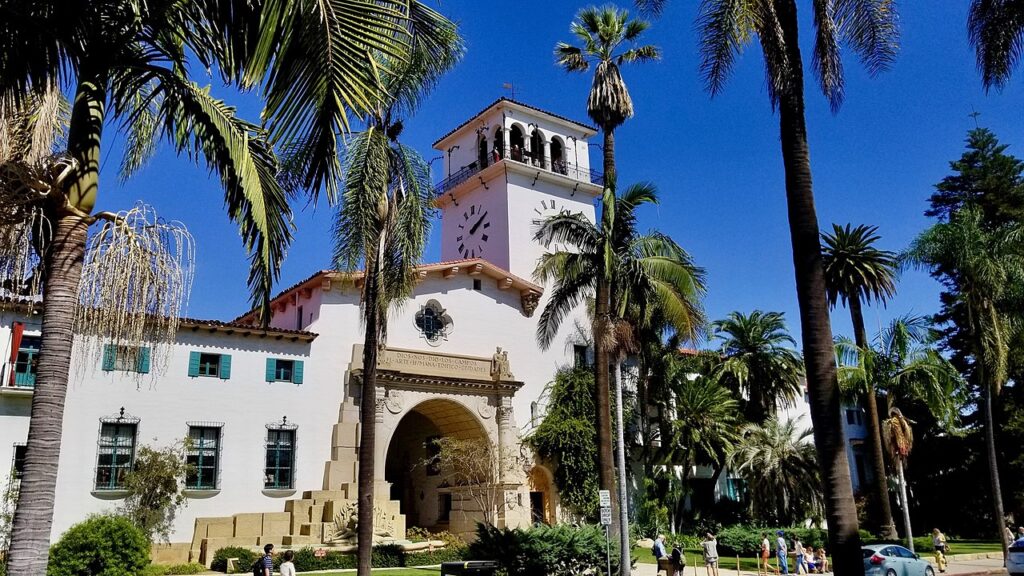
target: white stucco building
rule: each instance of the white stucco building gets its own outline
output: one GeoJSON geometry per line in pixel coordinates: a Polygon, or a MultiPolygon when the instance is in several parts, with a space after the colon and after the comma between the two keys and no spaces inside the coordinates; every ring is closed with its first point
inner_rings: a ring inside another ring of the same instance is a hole
{"type": "MultiPolygon", "coordinates": [[[[142,444],[161,446],[189,436],[194,444],[188,459],[199,471],[188,480],[188,504],[177,516],[171,540],[179,544],[174,558],[209,561],[213,550],[224,545],[301,545],[341,542],[355,489],[359,417],[362,330],[359,317],[359,276],[322,270],[280,293],[273,301],[273,318],[268,329],[256,328],[248,312],[232,321],[185,320],[170,351],[130,350],[108,346],[100,360],[75,354],[65,411],[53,528],[54,538],[88,514],[117,508],[123,495],[121,480],[142,444]]],[[[486,440],[507,451],[519,453],[519,437],[531,424],[536,402],[559,367],[573,362],[572,317],[566,321],[558,341],[544,351],[535,339],[538,312],[545,304],[544,288],[529,280],[543,248],[532,239],[536,220],[564,209],[594,219],[594,199],[601,193],[600,179],[590,171],[587,142],[595,129],[503,97],[437,141],[434,147],[444,153],[446,178],[438,187],[437,206],[441,211],[441,263],[419,266],[417,286],[407,304],[389,316],[387,348],[381,355],[377,397],[377,487],[381,536],[403,537],[405,526],[443,527],[460,533],[473,529],[471,506],[422,463],[432,438],[443,435],[486,440]]],[[[10,462],[16,478],[28,433],[41,315],[14,308],[0,315],[0,344],[7,353],[0,378],[0,462],[10,462]]],[[[501,519],[508,525],[555,519],[558,501],[547,471],[530,463],[502,477],[508,506],[501,519]]]]}

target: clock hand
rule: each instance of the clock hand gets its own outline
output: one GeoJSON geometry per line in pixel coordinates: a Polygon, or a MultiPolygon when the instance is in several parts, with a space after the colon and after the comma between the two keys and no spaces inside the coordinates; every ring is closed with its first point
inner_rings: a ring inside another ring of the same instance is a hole
{"type": "Polygon", "coordinates": [[[474,234],[479,227],[487,216],[487,212],[484,212],[478,221],[470,228],[469,233],[470,235],[474,234]]]}

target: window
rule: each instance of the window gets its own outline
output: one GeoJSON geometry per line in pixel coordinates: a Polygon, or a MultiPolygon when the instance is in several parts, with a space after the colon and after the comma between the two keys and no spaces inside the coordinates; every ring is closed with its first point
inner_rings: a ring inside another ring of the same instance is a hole
{"type": "Polygon", "coordinates": [[[14,448],[12,468],[12,480],[20,480],[24,472],[26,449],[26,445],[22,444],[15,444],[14,448]]]}
{"type": "Polygon", "coordinates": [[[430,300],[414,315],[414,324],[428,344],[435,345],[439,345],[442,341],[446,340],[452,328],[452,320],[437,300],[430,300]]]}
{"type": "Polygon", "coordinates": [[[479,279],[473,279],[473,290],[477,291],[481,291],[482,289],[482,281],[479,279]]]}
{"type": "Polygon", "coordinates": [[[303,361],[297,360],[268,358],[266,366],[266,382],[291,382],[295,384],[303,384],[303,361]]]}
{"type": "Polygon", "coordinates": [[[440,474],[440,464],[439,460],[440,454],[440,443],[439,445],[440,436],[432,436],[425,439],[425,448],[427,459],[427,467],[426,472],[428,476],[435,476],[440,474]]]}
{"type": "Polygon", "coordinates": [[[296,322],[296,330],[302,330],[303,326],[302,324],[303,320],[303,306],[299,305],[297,309],[296,322]]]}
{"type": "Polygon", "coordinates": [[[23,336],[19,347],[15,364],[15,372],[14,383],[16,387],[25,387],[29,388],[34,387],[37,371],[38,358],[41,347],[41,336],[23,336]]]}
{"type": "Polygon", "coordinates": [[[148,373],[150,369],[150,347],[143,347],[107,344],[104,348],[102,367],[103,371],[122,371],[142,373],[148,373]]]}
{"type": "Polygon", "coordinates": [[[574,360],[574,367],[579,368],[586,367],[588,364],[587,360],[588,346],[578,344],[573,346],[574,360]]]}
{"type": "Polygon", "coordinates": [[[189,440],[186,462],[191,468],[186,477],[186,488],[196,490],[212,490],[217,489],[218,485],[219,458],[222,428],[220,424],[205,424],[203,425],[190,425],[188,434],[189,440]]]}
{"type": "Polygon", "coordinates": [[[137,422],[125,421],[102,422],[99,441],[99,451],[95,486],[96,490],[115,490],[123,488],[125,475],[130,471],[134,463],[137,422]]]}
{"type": "Polygon", "coordinates": [[[293,482],[295,455],[295,428],[282,425],[268,428],[266,443],[265,488],[270,489],[293,489],[293,482]]]}
{"type": "Polygon", "coordinates": [[[197,351],[190,352],[188,375],[191,377],[214,377],[222,379],[230,379],[231,356],[226,354],[205,353],[197,351]]]}
{"type": "Polygon", "coordinates": [[[448,522],[450,519],[450,515],[452,508],[452,493],[443,493],[438,495],[438,522],[448,522]]]}

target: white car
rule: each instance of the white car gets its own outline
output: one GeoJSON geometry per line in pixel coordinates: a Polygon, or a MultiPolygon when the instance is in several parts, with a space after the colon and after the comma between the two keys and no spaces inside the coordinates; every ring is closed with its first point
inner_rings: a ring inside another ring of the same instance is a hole
{"type": "Polygon", "coordinates": [[[1006,567],[1009,574],[1011,575],[1019,575],[1024,576],[1024,539],[1020,539],[1013,543],[1009,549],[1008,559],[1006,567]]]}

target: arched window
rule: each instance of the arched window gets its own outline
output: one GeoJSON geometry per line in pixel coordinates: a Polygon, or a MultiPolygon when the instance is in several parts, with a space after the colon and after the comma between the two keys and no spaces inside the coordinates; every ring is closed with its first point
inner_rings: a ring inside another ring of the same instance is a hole
{"type": "Polygon", "coordinates": [[[522,129],[517,125],[513,125],[510,130],[510,150],[512,159],[521,162],[523,161],[524,142],[524,134],[522,129]]]}
{"type": "Polygon", "coordinates": [[[504,131],[500,126],[495,130],[494,137],[493,148],[495,159],[503,158],[506,156],[504,148],[505,144],[504,139],[504,131]]]}
{"type": "Polygon", "coordinates": [[[564,145],[560,138],[553,137],[550,145],[551,167],[552,171],[562,174],[567,174],[566,161],[565,163],[564,145]]]}
{"type": "Polygon", "coordinates": [[[530,148],[531,152],[532,164],[539,167],[544,165],[543,137],[538,130],[535,129],[531,134],[531,144],[530,148]]]}
{"type": "Polygon", "coordinates": [[[480,134],[478,144],[478,159],[479,167],[482,169],[488,166],[488,156],[487,143],[486,138],[480,134]]]}

